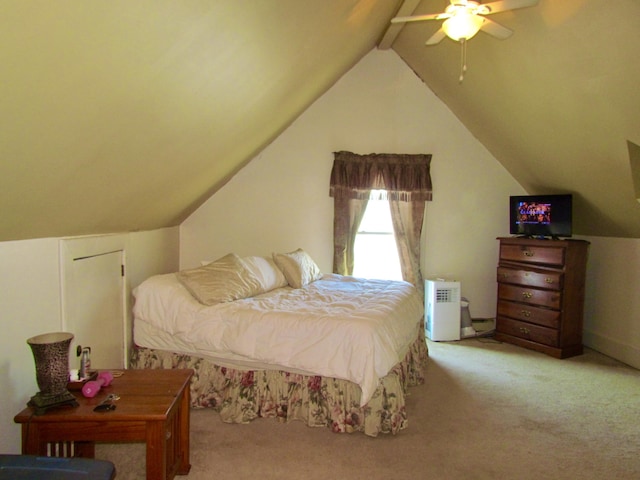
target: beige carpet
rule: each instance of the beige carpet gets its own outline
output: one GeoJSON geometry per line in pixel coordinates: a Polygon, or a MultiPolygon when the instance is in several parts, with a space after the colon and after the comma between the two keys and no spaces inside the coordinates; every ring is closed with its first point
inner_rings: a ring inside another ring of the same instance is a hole
{"type": "MultiPolygon", "coordinates": [[[[396,436],[367,437],[361,434],[334,434],[323,428],[310,428],[299,422],[281,424],[271,419],[260,419],[248,425],[223,424],[214,412],[207,410],[191,410],[191,473],[184,479],[368,479],[625,479],[640,478],[640,372],[591,350],[578,357],[561,360],[489,339],[474,338],[452,343],[429,343],[430,355],[426,384],[411,389],[408,403],[409,427],[396,436]]],[[[116,464],[118,480],[145,478],[145,453],[143,444],[97,446],[96,457],[112,460],[116,464]]]]}

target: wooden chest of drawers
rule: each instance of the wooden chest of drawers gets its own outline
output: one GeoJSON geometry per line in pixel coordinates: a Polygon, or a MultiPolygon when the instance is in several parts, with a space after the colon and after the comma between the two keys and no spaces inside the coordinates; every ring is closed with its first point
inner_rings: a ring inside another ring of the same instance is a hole
{"type": "Polygon", "coordinates": [[[514,238],[500,238],[500,253],[497,271],[498,293],[496,324],[496,339],[539,351],[557,358],[564,358],[582,354],[582,336],[586,267],[589,243],[581,240],[554,240],[514,238]]]}

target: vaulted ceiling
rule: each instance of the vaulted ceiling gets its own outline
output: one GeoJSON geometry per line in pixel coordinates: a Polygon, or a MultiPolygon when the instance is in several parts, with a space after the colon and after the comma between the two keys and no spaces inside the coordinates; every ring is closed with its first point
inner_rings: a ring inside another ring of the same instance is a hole
{"type": "MultiPolygon", "coordinates": [[[[461,120],[465,125],[530,193],[574,193],[574,231],[584,235],[628,237],[640,238],[640,191],[634,191],[632,164],[637,170],[640,159],[630,162],[631,145],[640,145],[640,27],[640,2],[635,0],[541,0],[536,6],[492,15],[491,19],[513,30],[514,34],[506,40],[498,40],[481,31],[467,43],[468,70],[462,83],[458,83],[460,64],[460,46],[447,38],[436,46],[425,47],[424,43],[438,28],[439,22],[407,23],[392,47],[461,120]]],[[[414,13],[433,13],[442,11],[443,0],[422,0],[414,13]]]]}
{"type": "MultiPolygon", "coordinates": [[[[0,241],[151,229],[177,225],[277,136],[386,36],[390,19],[404,8],[420,13],[442,12],[447,0],[263,0],[118,0],[110,2],[7,0],[0,3],[0,241]]],[[[467,44],[468,72],[459,84],[460,46],[449,39],[428,48],[423,43],[439,26],[439,22],[421,22],[402,27],[390,46],[454,112],[469,129],[530,193],[574,192],[577,234],[640,238],[640,205],[633,183],[640,140],[640,97],[637,86],[640,70],[640,3],[635,0],[541,0],[537,6],[491,16],[515,32],[511,38],[499,41],[481,32],[467,44]]]]}

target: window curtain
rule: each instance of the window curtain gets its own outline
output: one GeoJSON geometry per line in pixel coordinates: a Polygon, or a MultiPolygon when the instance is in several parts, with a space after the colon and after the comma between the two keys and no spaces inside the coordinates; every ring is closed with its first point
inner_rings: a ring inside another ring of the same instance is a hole
{"type": "Polygon", "coordinates": [[[369,197],[362,199],[354,199],[343,196],[334,197],[334,241],[333,272],[345,275],[349,275],[353,273],[354,265],[354,250],[356,235],[365,212],[369,197]]]}
{"type": "Polygon", "coordinates": [[[355,238],[372,190],[384,190],[383,196],[389,200],[393,225],[402,271],[403,279],[414,284],[422,291],[422,275],[420,269],[420,241],[426,201],[432,201],[432,185],[430,175],[431,154],[375,154],[361,155],[350,152],[335,152],[330,184],[330,196],[334,197],[334,273],[349,275],[353,273],[355,238]]]}

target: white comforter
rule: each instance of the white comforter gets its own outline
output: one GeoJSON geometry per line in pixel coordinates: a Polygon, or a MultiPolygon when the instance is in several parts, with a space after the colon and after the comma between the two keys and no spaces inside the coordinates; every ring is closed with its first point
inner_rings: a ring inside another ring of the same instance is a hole
{"type": "MultiPolygon", "coordinates": [[[[175,340],[176,350],[210,357],[268,365],[275,369],[288,370],[349,380],[359,385],[362,390],[361,405],[366,404],[377,387],[378,379],[386,375],[393,366],[403,359],[411,343],[416,339],[424,311],[420,295],[410,283],[360,279],[331,274],[300,289],[279,288],[258,296],[212,306],[205,306],[197,302],[177,280],[173,274],[153,276],[135,289],[134,321],[163,333],[165,338],[175,340]]],[[[134,323],[135,344],[154,348],[158,345],[140,338],[134,323]]]]}

